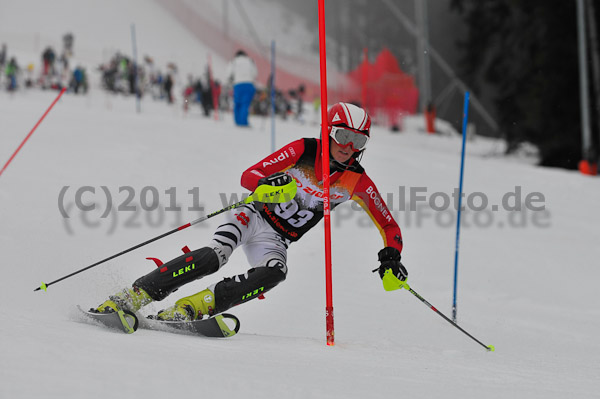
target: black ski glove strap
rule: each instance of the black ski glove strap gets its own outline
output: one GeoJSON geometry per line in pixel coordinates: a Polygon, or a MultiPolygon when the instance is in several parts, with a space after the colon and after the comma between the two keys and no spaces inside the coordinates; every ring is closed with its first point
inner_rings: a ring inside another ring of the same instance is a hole
{"type": "Polygon", "coordinates": [[[378,269],[373,270],[375,271],[379,271],[380,277],[383,278],[384,274],[387,269],[391,269],[393,274],[401,281],[405,281],[408,275],[407,271],[403,264],[400,262],[401,256],[400,252],[396,248],[390,247],[386,247],[378,252],[378,259],[381,264],[378,269]]]}
{"type": "Polygon", "coordinates": [[[288,175],[283,172],[277,172],[269,176],[261,178],[258,182],[258,186],[262,185],[279,186],[283,186],[291,182],[292,178],[288,175]]]}

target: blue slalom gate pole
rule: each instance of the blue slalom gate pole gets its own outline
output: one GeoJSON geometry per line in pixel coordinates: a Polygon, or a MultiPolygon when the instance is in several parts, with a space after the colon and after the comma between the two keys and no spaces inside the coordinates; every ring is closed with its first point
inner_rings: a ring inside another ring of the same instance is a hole
{"type": "Polygon", "coordinates": [[[470,96],[467,90],[465,94],[463,115],[462,134],[462,145],[461,160],[459,184],[458,209],[457,214],[456,236],[455,249],[454,278],[453,302],[452,309],[452,319],[456,324],[457,306],[457,288],[458,268],[459,246],[460,234],[462,202],[464,169],[465,151],[467,130],[468,114],[469,96],[470,96]]]}
{"type": "Polygon", "coordinates": [[[275,117],[276,113],[275,98],[275,41],[271,41],[271,91],[270,95],[271,99],[271,153],[275,152],[276,148],[275,137],[275,117]]]}

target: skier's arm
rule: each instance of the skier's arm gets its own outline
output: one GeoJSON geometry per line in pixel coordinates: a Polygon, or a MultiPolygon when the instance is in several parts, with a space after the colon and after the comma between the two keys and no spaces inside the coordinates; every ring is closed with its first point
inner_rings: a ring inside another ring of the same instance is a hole
{"type": "Polygon", "coordinates": [[[359,203],[364,210],[368,213],[374,223],[381,233],[384,243],[384,247],[391,247],[395,248],[401,253],[403,246],[401,231],[375,185],[365,172],[363,173],[356,186],[353,194],[352,199],[359,203]]]}
{"type": "Polygon", "coordinates": [[[277,151],[263,159],[243,172],[241,179],[241,185],[250,191],[254,191],[258,185],[259,180],[275,173],[285,171],[297,162],[304,151],[304,139],[299,139],[283,147],[277,151]]]}

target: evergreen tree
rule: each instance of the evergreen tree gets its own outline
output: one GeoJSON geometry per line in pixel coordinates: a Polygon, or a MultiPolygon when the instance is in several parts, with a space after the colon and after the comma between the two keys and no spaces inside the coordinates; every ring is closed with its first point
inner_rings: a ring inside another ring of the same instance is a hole
{"type": "Polygon", "coordinates": [[[460,44],[464,53],[463,68],[471,85],[482,80],[492,85],[496,90],[495,98],[501,129],[506,135],[509,153],[525,140],[539,147],[542,165],[576,168],[578,161],[582,159],[576,8],[576,1],[548,0],[453,0],[453,7],[462,14],[469,29],[468,38],[460,44]]]}

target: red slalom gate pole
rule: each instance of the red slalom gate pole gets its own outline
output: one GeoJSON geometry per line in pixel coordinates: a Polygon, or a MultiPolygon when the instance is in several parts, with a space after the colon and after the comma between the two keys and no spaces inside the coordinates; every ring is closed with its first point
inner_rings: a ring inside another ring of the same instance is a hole
{"type": "Polygon", "coordinates": [[[332,287],[331,235],[330,204],[330,169],[329,165],[330,161],[328,133],[327,108],[327,90],[326,55],[326,42],[325,19],[324,0],[319,0],[318,8],[319,22],[320,73],[321,97],[321,117],[322,121],[321,125],[323,190],[323,203],[325,235],[325,257],[326,291],[326,333],[327,345],[332,346],[335,344],[334,339],[334,323],[333,310],[332,287]]]}
{"type": "Polygon", "coordinates": [[[0,171],[0,177],[2,174],[18,153],[28,140],[33,134],[38,127],[46,116],[54,106],[58,102],[60,98],[66,90],[64,87],[59,94],[46,111],[38,121],[29,133],[9,159],[0,171]]]}

